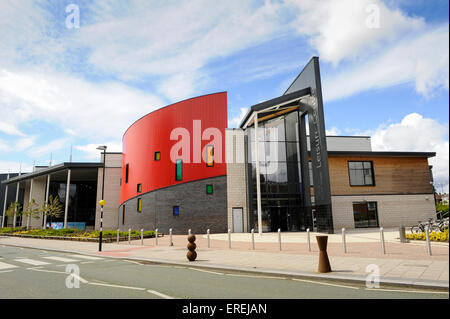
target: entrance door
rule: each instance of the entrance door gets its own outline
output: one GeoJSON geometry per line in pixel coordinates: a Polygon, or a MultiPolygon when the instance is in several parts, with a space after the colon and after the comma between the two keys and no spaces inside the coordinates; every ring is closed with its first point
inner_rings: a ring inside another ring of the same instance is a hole
{"type": "Polygon", "coordinates": [[[233,232],[236,233],[240,233],[244,232],[243,221],[243,208],[232,208],[233,229],[233,232]]]}
{"type": "Polygon", "coordinates": [[[289,229],[289,220],[288,211],[287,207],[270,207],[269,209],[270,227],[270,231],[273,232],[277,232],[279,228],[282,231],[288,231],[289,229]]]}

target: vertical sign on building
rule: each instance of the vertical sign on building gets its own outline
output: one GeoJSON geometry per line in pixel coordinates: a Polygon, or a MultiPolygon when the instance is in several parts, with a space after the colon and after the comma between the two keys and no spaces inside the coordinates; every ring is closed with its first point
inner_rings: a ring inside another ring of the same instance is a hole
{"type": "MultiPolygon", "coordinates": [[[[327,150],[321,84],[319,64],[319,57],[313,57],[286,91],[284,95],[310,87],[312,94],[308,97],[301,100],[300,107],[303,119],[308,114],[312,168],[314,187],[314,199],[316,215],[316,224],[318,232],[324,232],[333,233],[333,223],[332,216],[331,197],[327,150]]],[[[308,158],[301,156],[302,167],[307,167],[308,158]]],[[[307,142],[305,138],[301,138],[300,142],[305,147],[307,142]]],[[[300,129],[305,132],[306,128],[303,125],[300,129]]],[[[309,184],[309,180],[304,180],[301,182],[309,184]]],[[[306,134],[299,134],[302,136],[306,137],[306,134]]]]}

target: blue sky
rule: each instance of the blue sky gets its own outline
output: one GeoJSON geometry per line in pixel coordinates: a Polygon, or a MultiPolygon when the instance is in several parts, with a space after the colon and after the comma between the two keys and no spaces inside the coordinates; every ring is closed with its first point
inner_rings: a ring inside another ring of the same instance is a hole
{"type": "Polygon", "coordinates": [[[165,105],[190,97],[221,91],[228,91],[228,118],[230,127],[236,127],[246,110],[252,105],[281,95],[312,56],[319,56],[323,88],[326,129],[332,135],[371,135],[373,150],[437,152],[437,156],[429,161],[433,166],[438,189],[448,191],[449,47],[448,1],[335,0],[231,1],[57,1],[8,0],[0,2],[0,172],[17,171],[21,162],[25,170],[30,170],[34,162],[38,165],[47,165],[52,152],[53,162],[68,161],[71,145],[74,161],[99,160],[97,145],[106,144],[110,150],[120,151],[122,134],[130,124],[143,115],[165,105]],[[73,3],[79,10],[79,28],[67,28],[66,20],[75,11],[65,9],[73,3]]]}

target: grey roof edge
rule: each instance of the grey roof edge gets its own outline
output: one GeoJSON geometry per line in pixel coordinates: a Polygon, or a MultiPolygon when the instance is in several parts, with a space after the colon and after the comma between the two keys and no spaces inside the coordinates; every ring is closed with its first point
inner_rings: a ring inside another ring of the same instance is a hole
{"type": "MultiPolygon", "coordinates": [[[[402,157],[426,157],[428,158],[436,156],[436,152],[415,152],[395,151],[327,151],[328,155],[332,155],[345,156],[345,155],[366,157],[373,156],[381,156],[402,157]]],[[[307,152],[310,153],[310,151],[307,152]]]]}
{"type": "Polygon", "coordinates": [[[311,87],[308,87],[303,89],[284,95],[251,106],[249,110],[241,122],[238,128],[242,128],[243,126],[247,121],[252,113],[256,111],[260,111],[275,105],[286,102],[292,101],[298,99],[311,94],[311,87]]]}
{"type": "Polygon", "coordinates": [[[96,168],[103,167],[103,162],[65,162],[50,167],[46,169],[42,169],[34,172],[28,173],[12,178],[4,180],[0,183],[5,184],[10,184],[20,182],[32,178],[40,177],[41,176],[50,174],[67,169],[88,168],[96,168]]]}
{"type": "Polygon", "coordinates": [[[286,93],[292,86],[296,81],[302,74],[304,71],[306,66],[313,60],[318,60],[319,58],[318,56],[315,56],[311,57],[309,61],[306,63],[304,67],[301,71],[296,77],[293,81],[285,91],[283,94],[284,96],[286,93]]]}

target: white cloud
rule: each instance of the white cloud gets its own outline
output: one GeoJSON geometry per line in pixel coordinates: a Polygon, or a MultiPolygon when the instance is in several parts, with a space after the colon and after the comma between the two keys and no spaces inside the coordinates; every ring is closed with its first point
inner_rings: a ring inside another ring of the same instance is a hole
{"type": "Polygon", "coordinates": [[[25,137],[20,139],[16,142],[15,151],[22,151],[27,150],[32,146],[35,144],[36,136],[33,136],[29,137],[25,137]]]}
{"type": "Polygon", "coordinates": [[[100,145],[106,145],[107,147],[107,152],[122,152],[122,143],[119,141],[108,141],[110,142],[102,143],[93,143],[85,145],[75,145],[74,148],[79,151],[81,151],[84,155],[81,157],[85,160],[89,160],[98,161],[101,159],[101,151],[97,150],[96,148],[100,145]]]}
{"type": "Polygon", "coordinates": [[[300,34],[308,36],[311,44],[316,49],[323,60],[331,62],[336,65],[343,59],[354,59],[358,57],[365,56],[384,45],[395,40],[406,32],[414,32],[423,28],[425,23],[423,18],[407,16],[398,9],[388,8],[381,0],[327,0],[323,1],[307,0],[287,0],[289,4],[298,9],[297,19],[292,24],[300,34]],[[370,26],[367,22],[373,15],[372,5],[379,9],[379,28],[370,26]]]}
{"type": "Polygon", "coordinates": [[[247,114],[248,110],[247,108],[240,108],[240,112],[239,116],[234,117],[228,120],[228,127],[230,128],[234,128],[238,127],[242,120],[245,116],[247,114]]]}
{"type": "Polygon", "coordinates": [[[0,173],[8,173],[8,169],[11,173],[18,173],[21,166],[21,171],[22,173],[27,172],[31,172],[32,170],[32,165],[27,164],[25,163],[21,163],[14,161],[1,161],[0,159],[0,173]]]}
{"type": "Polygon", "coordinates": [[[39,158],[46,155],[50,155],[51,153],[64,148],[65,147],[70,147],[69,142],[71,141],[67,138],[60,138],[49,142],[44,145],[34,147],[28,150],[27,153],[30,156],[34,158],[39,158]]]}
{"type": "Polygon", "coordinates": [[[388,125],[381,125],[372,135],[372,147],[374,151],[407,151],[430,152],[436,152],[436,156],[429,159],[430,165],[433,165],[433,171],[435,182],[443,185],[447,192],[449,183],[449,154],[448,125],[443,125],[435,120],[429,118],[425,118],[421,115],[416,113],[411,113],[404,117],[401,122],[388,125]]]}
{"type": "Polygon", "coordinates": [[[113,74],[125,80],[139,79],[145,76],[159,76],[161,81],[157,86],[161,93],[173,100],[187,97],[200,88],[203,82],[198,80],[203,77],[203,68],[214,59],[224,57],[251,46],[259,44],[283,34],[289,27],[283,20],[281,11],[289,9],[282,4],[267,1],[256,6],[253,1],[215,1],[201,0],[187,2],[165,1],[163,5],[148,4],[141,2],[129,2],[126,9],[120,7],[115,9],[115,5],[101,5],[97,3],[91,4],[91,10],[96,13],[96,17],[80,28],[79,33],[73,41],[83,47],[89,48],[88,61],[98,69],[109,74],[113,74]]]}
{"type": "Polygon", "coordinates": [[[5,134],[12,135],[25,136],[25,134],[20,131],[16,126],[10,123],[2,122],[0,120],[0,132],[7,133],[5,134]]]}
{"type": "Polygon", "coordinates": [[[48,122],[58,126],[63,130],[79,137],[89,137],[94,136],[99,137],[120,138],[129,125],[138,118],[162,105],[161,100],[152,95],[118,83],[91,83],[78,78],[57,73],[12,72],[0,69],[0,105],[5,106],[0,109],[0,117],[19,123],[40,120],[48,122]]]}
{"type": "Polygon", "coordinates": [[[355,65],[336,75],[324,79],[323,88],[324,100],[331,100],[352,95],[364,90],[383,88],[404,83],[414,83],[417,92],[427,97],[433,94],[434,90],[441,88],[449,89],[449,32],[448,25],[431,30],[427,30],[419,35],[405,38],[371,59],[355,65]]]}
{"type": "Polygon", "coordinates": [[[10,150],[10,148],[9,145],[7,144],[8,143],[0,139],[0,151],[7,152],[11,151],[10,150]]]}
{"type": "Polygon", "coordinates": [[[330,130],[326,130],[326,135],[329,136],[337,136],[341,134],[341,131],[335,126],[333,126],[330,130]]]}

